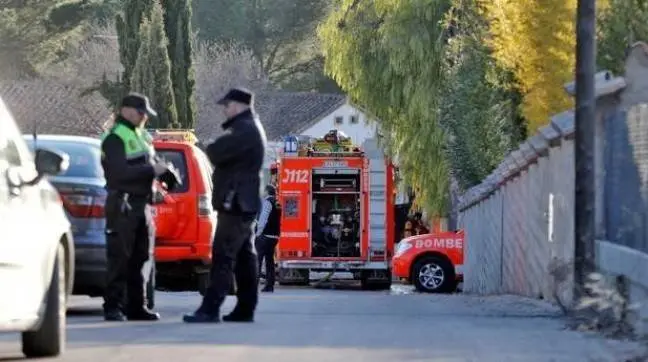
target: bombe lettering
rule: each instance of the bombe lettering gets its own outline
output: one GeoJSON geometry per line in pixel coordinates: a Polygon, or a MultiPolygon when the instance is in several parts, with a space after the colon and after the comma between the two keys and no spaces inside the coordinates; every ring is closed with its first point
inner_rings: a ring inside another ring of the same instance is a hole
{"type": "Polygon", "coordinates": [[[415,248],[428,248],[449,249],[459,249],[463,248],[463,239],[450,239],[430,238],[432,239],[417,240],[415,244],[415,248]]]}
{"type": "Polygon", "coordinates": [[[349,166],[348,162],[344,161],[325,161],[323,167],[328,168],[345,168],[349,167],[349,166]]]}

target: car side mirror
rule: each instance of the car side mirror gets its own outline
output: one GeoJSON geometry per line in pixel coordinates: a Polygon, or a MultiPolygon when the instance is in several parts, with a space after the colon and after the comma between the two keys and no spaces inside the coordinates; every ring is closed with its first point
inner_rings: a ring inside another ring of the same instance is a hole
{"type": "Polygon", "coordinates": [[[41,177],[48,175],[54,176],[66,171],[69,166],[69,156],[64,153],[52,150],[39,148],[35,152],[35,163],[37,174],[41,177]]]}

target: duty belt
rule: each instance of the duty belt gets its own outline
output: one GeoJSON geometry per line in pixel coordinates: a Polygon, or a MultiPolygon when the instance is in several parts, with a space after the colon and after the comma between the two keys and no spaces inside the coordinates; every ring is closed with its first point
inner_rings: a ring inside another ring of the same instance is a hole
{"type": "Polygon", "coordinates": [[[120,199],[121,203],[120,207],[120,211],[123,213],[132,210],[131,201],[133,201],[137,204],[139,202],[143,202],[148,203],[150,196],[131,195],[129,193],[116,190],[107,190],[109,196],[115,196],[120,199]]]}

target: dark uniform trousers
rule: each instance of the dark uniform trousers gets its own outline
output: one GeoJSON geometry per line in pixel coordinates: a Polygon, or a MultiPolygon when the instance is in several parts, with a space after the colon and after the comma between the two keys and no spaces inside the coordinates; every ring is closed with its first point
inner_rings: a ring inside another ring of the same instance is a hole
{"type": "Polygon", "coordinates": [[[258,280],[257,255],[253,243],[253,216],[247,216],[218,211],[217,225],[212,248],[212,254],[211,281],[198,312],[214,315],[219,314],[221,306],[232,286],[232,273],[234,273],[236,284],[236,293],[238,302],[233,312],[242,315],[253,314],[258,301],[258,280]]]}
{"type": "Polygon", "coordinates": [[[276,247],[278,243],[278,239],[260,235],[256,241],[256,247],[258,254],[258,267],[261,271],[261,266],[263,261],[265,261],[265,268],[266,286],[270,287],[274,286],[275,280],[275,255],[276,247]]]}
{"type": "Polygon", "coordinates": [[[129,198],[128,207],[124,205],[123,194],[110,191],[106,201],[106,241],[108,269],[104,309],[109,310],[119,309],[125,312],[139,312],[147,303],[146,286],[149,280],[153,264],[153,254],[155,235],[155,229],[150,206],[145,198],[129,198]]]}

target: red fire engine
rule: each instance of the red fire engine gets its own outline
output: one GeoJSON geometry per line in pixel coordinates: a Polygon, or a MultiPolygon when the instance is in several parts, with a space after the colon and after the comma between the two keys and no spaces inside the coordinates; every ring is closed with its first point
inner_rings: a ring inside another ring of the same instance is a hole
{"type": "Polygon", "coordinates": [[[361,148],[355,147],[347,136],[333,129],[322,139],[299,139],[295,137],[286,138],[284,151],[277,166],[277,182],[282,210],[281,230],[278,248],[279,284],[306,284],[310,283],[310,272],[350,272],[367,288],[389,288],[391,284],[390,264],[394,247],[394,193],[393,166],[385,157],[374,138],[365,141],[361,148]]]}

